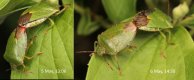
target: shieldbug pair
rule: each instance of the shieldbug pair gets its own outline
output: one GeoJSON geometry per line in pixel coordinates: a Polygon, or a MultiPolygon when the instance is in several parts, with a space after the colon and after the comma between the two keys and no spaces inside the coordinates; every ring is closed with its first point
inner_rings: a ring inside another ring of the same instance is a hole
{"type": "MultiPolygon", "coordinates": [[[[28,48],[28,43],[26,29],[36,26],[42,23],[48,19],[49,19],[50,16],[58,14],[65,10],[65,8],[67,8],[68,5],[67,5],[62,9],[58,8],[64,5],[58,5],[54,6],[49,4],[50,3],[42,2],[38,4],[37,4],[26,10],[23,13],[20,17],[18,21],[18,23],[17,27],[11,34],[8,40],[7,46],[6,49],[4,56],[5,60],[10,63],[11,67],[17,69],[18,66],[23,66],[24,69],[25,67],[24,62],[24,58],[25,58],[29,59],[33,57],[28,57],[26,56],[26,52],[28,48]]],[[[33,55],[36,55],[41,54],[41,52],[39,53],[33,55]]]]}
{"type": "Polygon", "coordinates": [[[122,22],[118,24],[113,25],[112,27],[108,29],[104,32],[99,35],[98,37],[98,41],[96,42],[95,43],[95,48],[94,53],[101,56],[106,55],[114,56],[116,61],[117,61],[118,67],[119,72],[120,70],[120,68],[118,63],[117,58],[118,53],[124,49],[125,48],[130,46],[131,44],[131,43],[135,37],[136,33],[138,29],[141,30],[145,31],[160,32],[165,39],[166,39],[164,34],[160,31],[166,29],[173,28],[172,23],[171,25],[170,19],[166,14],[161,11],[157,9],[154,10],[148,13],[148,11],[144,11],[137,13],[135,17],[131,18],[128,20],[122,22]]]}

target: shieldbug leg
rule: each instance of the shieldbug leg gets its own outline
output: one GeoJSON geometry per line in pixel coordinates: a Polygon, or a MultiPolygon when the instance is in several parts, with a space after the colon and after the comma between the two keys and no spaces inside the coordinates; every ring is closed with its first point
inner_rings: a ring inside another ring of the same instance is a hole
{"type": "Polygon", "coordinates": [[[94,43],[94,52],[97,52],[95,51],[98,44],[98,42],[96,40],[94,43]]]}
{"type": "Polygon", "coordinates": [[[28,56],[23,57],[29,60],[33,58],[42,54],[43,54],[43,52],[39,52],[30,57],[28,56]]]}
{"type": "Polygon", "coordinates": [[[23,63],[18,65],[12,64],[11,65],[11,70],[20,71],[21,71],[21,70],[17,68],[20,66],[24,68],[22,68],[22,72],[25,72],[26,67],[23,63]]]}
{"type": "Polygon", "coordinates": [[[26,74],[33,73],[26,68],[23,68],[23,71],[22,72],[26,74]]]}
{"type": "Polygon", "coordinates": [[[114,58],[116,62],[118,67],[117,66],[119,73],[119,75],[122,75],[121,69],[119,64],[117,56],[115,54],[114,58]]]}
{"type": "Polygon", "coordinates": [[[53,25],[55,25],[54,21],[50,18],[48,18],[48,19],[50,23],[50,27],[46,29],[45,33],[43,34],[47,34],[49,30],[53,28],[53,25]]]}
{"type": "Polygon", "coordinates": [[[102,56],[104,60],[110,69],[113,70],[112,66],[111,66],[106,58],[106,56],[102,56]]]}
{"type": "Polygon", "coordinates": [[[49,22],[50,20],[51,26],[51,27],[56,24],[54,22],[51,18],[48,18],[49,22]]]}
{"type": "Polygon", "coordinates": [[[165,35],[162,31],[159,31],[161,36],[164,38],[163,45],[162,43],[162,48],[160,52],[161,57],[165,59],[166,59],[166,56],[164,52],[167,47],[168,43],[167,44],[167,39],[165,35]]]}
{"type": "Polygon", "coordinates": [[[171,37],[172,35],[170,30],[166,30],[166,31],[168,34],[167,43],[171,45],[175,45],[175,43],[171,42],[171,37]]]}
{"type": "Polygon", "coordinates": [[[132,40],[131,43],[132,44],[127,45],[127,50],[131,52],[132,51],[137,48],[136,44],[135,43],[134,44],[132,40]]]}
{"type": "MultiPolygon", "coordinates": [[[[34,36],[28,41],[25,53],[27,53],[28,50],[33,43],[33,40],[38,36],[34,36]]],[[[24,56],[24,58],[25,58],[25,57],[24,56]]]]}
{"type": "Polygon", "coordinates": [[[95,53],[97,52],[95,51],[98,43],[96,40],[94,43],[94,53],[93,53],[88,56],[91,56],[95,53]]]}
{"type": "Polygon", "coordinates": [[[27,45],[26,54],[27,52],[27,51],[29,48],[33,43],[33,40],[38,36],[34,36],[28,41],[27,45]]]}
{"type": "Polygon", "coordinates": [[[67,9],[70,5],[71,4],[64,4],[66,5],[60,5],[60,8],[62,6],[63,8],[58,11],[53,15],[56,16],[60,14],[67,9]]]}
{"type": "Polygon", "coordinates": [[[24,63],[21,64],[24,69],[26,66],[25,67],[24,63]]]}
{"type": "Polygon", "coordinates": [[[133,49],[137,48],[136,44],[133,42],[132,41],[130,45],[127,46],[131,49],[133,49]]]}
{"type": "Polygon", "coordinates": [[[23,68],[23,72],[25,73],[29,71],[27,69],[26,71],[26,66],[23,64],[21,64],[23,68]]]}
{"type": "Polygon", "coordinates": [[[11,68],[12,69],[7,69],[6,71],[14,70],[15,71],[20,71],[17,69],[17,65],[13,64],[10,64],[11,68]]]}
{"type": "Polygon", "coordinates": [[[26,74],[33,73],[31,71],[23,69],[25,70],[22,71],[26,74]]]}
{"type": "Polygon", "coordinates": [[[89,54],[90,57],[95,54],[93,53],[89,54]]]}
{"type": "MultiPolygon", "coordinates": [[[[17,66],[14,64],[10,64],[11,68],[11,70],[17,70],[17,66]]],[[[9,70],[10,70],[10,69],[9,68],[9,70]]]]}
{"type": "Polygon", "coordinates": [[[96,40],[94,43],[94,48],[96,48],[98,42],[96,40]]]}

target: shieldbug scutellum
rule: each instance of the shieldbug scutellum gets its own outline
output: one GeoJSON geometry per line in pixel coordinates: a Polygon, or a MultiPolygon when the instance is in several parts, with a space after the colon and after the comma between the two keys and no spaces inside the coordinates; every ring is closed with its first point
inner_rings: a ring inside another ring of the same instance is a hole
{"type": "MultiPolygon", "coordinates": [[[[94,53],[101,56],[105,55],[109,55],[114,56],[116,61],[117,61],[117,58],[118,53],[125,48],[131,45],[131,42],[134,38],[136,34],[138,28],[139,29],[145,31],[157,31],[161,33],[163,36],[163,34],[161,31],[161,30],[171,28],[173,27],[170,21],[169,17],[167,17],[167,15],[161,11],[157,9],[156,9],[147,14],[147,11],[144,11],[137,13],[137,15],[131,19],[127,21],[122,22],[113,26],[104,32],[99,35],[98,38],[98,42],[95,42],[95,48],[94,53]]],[[[120,68],[118,62],[117,62],[119,71],[120,71],[120,68]]]]}
{"type": "MultiPolygon", "coordinates": [[[[38,4],[33,6],[25,11],[24,12],[21,16],[18,21],[18,25],[17,27],[12,33],[9,38],[6,49],[4,56],[5,60],[9,62],[11,66],[14,66],[11,68],[16,68],[18,66],[23,65],[21,66],[25,67],[24,62],[24,57],[28,58],[30,57],[26,57],[26,52],[28,47],[26,29],[33,27],[42,23],[51,16],[55,14],[60,14],[57,12],[61,12],[61,9],[60,11],[59,6],[54,6],[47,3],[42,2],[38,4]]],[[[63,8],[62,11],[64,10],[63,8]]]]}

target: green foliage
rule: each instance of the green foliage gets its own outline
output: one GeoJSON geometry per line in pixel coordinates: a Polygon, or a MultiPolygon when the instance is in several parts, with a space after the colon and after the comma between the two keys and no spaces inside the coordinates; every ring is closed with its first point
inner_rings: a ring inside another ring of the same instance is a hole
{"type": "Polygon", "coordinates": [[[55,79],[73,79],[73,5],[70,6],[65,12],[55,17],[51,18],[54,22],[53,26],[49,20],[48,20],[44,23],[36,27],[29,30],[28,31],[28,40],[32,40],[34,42],[33,43],[28,50],[26,56],[31,56],[37,53],[42,52],[42,54],[40,55],[38,55],[33,58],[29,60],[25,59],[24,61],[25,61],[26,68],[24,69],[27,69],[26,72],[22,71],[22,69],[18,71],[19,70],[12,70],[11,77],[13,79],[50,79],[48,78],[55,79]],[[36,36],[34,39],[33,36],[36,36]],[[55,72],[58,71],[59,73],[55,72]]]}
{"type": "Polygon", "coordinates": [[[120,76],[119,74],[115,60],[112,56],[106,57],[108,56],[99,56],[95,54],[92,57],[90,62],[89,63],[89,67],[86,80],[139,80],[154,80],[158,79],[167,80],[185,80],[188,78],[193,79],[191,75],[193,75],[193,69],[192,69],[191,65],[185,65],[185,61],[187,63],[192,63],[191,59],[193,58],[188,59],[191,61],[189,61],[184,57],[189,55],[193,55],[193,51],[194,45],[192,40],[190,36],[186,30],[181,26],[177,26],[176,28],[172,29],[172,33],[171,40],[169,40],[175,44],[173,45],[168,45],[166,49],[164,48],[163,44],[166,44],[163,42],[166,42],[164,38],[159,35],[159,33],[152,33],[142,32],[138,33],[134,41],[134,45],[135,43],[137,48],[133,49],[129,48],[127,48],[119,53],[118,58],[119,66],[120,64],[122,74],[120,76]],[[110,68],[104,60],[103,57],[107,58],[110,64],[113,68],[113,70],[110,69],[110,68]],[[158,73],[153,71],[158,70],[163,73],[158,73]],[[171,72],[167,73],[164,73],[165,71],[169,70],[171,72]],[[182,46],[184,43],[184,47],[182,46]],[[192,71],[188,71],[188,70],[192,70],[192,71]],[[186,75],[189,74],[190,76],[186,75]]]}
{"type": "Polygon", "coordinates": [[[21,16],[28,13],[31,13],[32,15],[29,21],[29,22],[32,21],[42,18],[48,18],[49,17],[58,11],[59,11],[58,5],[56,5],[56,4],[52,6],[52,5],[47,2],[41,2],[41,3],[33,5],[32,7],[24,11],[21,16]]]}
{"type": "Polygon", "coordinates": [[[145,0],[145,2],[148,8],[151,9],[158,8],[168,14],[169,12],[169,8],[170,4],[169,6],[170,1],[169,3],[170,0],[145,0]]]}
{"type": "Polygon", "coordinates": [[[3,8],[0,10],[0,25],[8,15],[9,14],[22,10],[29,8],[30,6],[36,3],[39,3],[35,1],[38,1],[36,0],[10,0],[8,4],[3,8]]]}
{"type": "Polygon", "coordinates": [[[63,2],[63,4],[70,4],[74,3],[74,0],[62,0],[63,2]]]}
{"type": "Polygon", "coordinates": [[[193,50],[189,53],[193,53],[188,55],[184,57],[186,58],[184,59],[185,61],[186,75],[187,80],[193,80],[194,78],[193,74],[194,76],[194,67],[193,62],[194,64],[194,57],[193,59],[194,56],[193,51],[194,53],[194,49],[191,49],[193,50]]]}
{"type": "Polygon", "coordinates": [[[189,16],[188,16],[179,23],[179,24],[187,26],[194,26],[194,14],[193,14],[189,16]]]}
{"type": "MultiPolygon", "coordinates": [[[[75,11],[77,11],[81,16],[80,21],[79,19],[77,33],[78,35],[87,36],[93,33],[99,29],[101,27],[105,28],[109,28],[110,25],[108,21],[111,21],[111,23],[117,23],[123,20],[124,19],[125,19],[132,16],[136,13],[136,0],[102,0],[102,1],[105,11],[108,15],[108,19],[107,19],[102,16],[98,14],[93,12],[94,11],[89,9],[91,8],[86,7],[86,8],[82,6],[78,6],[76,3],[75,7],[75,11]]],[[[76,2],[80,3],[85,2],[80,0],[76,2]]]]}
{"type": "Polygon", "coordinates": [[[1,0],[0,3],[0,10],[4,8],[9,2],[11,0],[1,0]]]}
{"type": "Polygon", "coordinates": [[[99,27],[99,22],[97,21],[92,21],[91,15],[89,14],[91,14],[89,10],[90,9],[86,9],[83,13],[82,15],[81,13],[81,18],[78,24],[77,34],[79,35],[83,35],[86,36],[94,32],[98,29],[99,29],[100,25],[99,27]]]}
{"type": "Polygon", "coordinates": [[[136,0],[101,0],[105,9],[106,12],[109,18],[112,22],[117,23],[123,20],[124,19],[125,19],[132,16],[136,13],[136,0]]]}

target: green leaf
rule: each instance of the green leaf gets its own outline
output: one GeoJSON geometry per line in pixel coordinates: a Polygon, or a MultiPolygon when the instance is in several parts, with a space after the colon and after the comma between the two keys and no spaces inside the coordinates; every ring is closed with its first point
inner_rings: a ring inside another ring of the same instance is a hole
{"type": "Polygon", "coordinates": [[[9,2],[11,0],[1,0],[0,3],[0,10],[4,8],[9,2]]]}
{"type": "Polygon", "coordinates": [[[115,23],[120,22],[122,20],[132,16],[136,13],[136,0],[102,0],[103,5],[108,16],[111,21],[115,23]]]}
{"type": "Polygon", "coordinates": [[[170,14],[168,13],[170,8],[168,7],[170,7],[170,3],[169,0],[145,0],[145,2],[147,5],[149,9],[159,8],[160,10],[165,11],[163,12],[170,14]]]}
{"type": "Polygon", "coordinates": [[[186,72],[186,76],[187,80],[193,80],[194,78],[193,74],[194,76],[194,63],[193,65],[194,61],[194,52],[193,54],[194,50],[193,48],[191,52],[190,50],[190,54],[186,56],[185,57],[185,62],[186,72]]]}
{"type": "Polygon", "coordinates": [[[74,3],[74,0],[62,0],[63,2],[63,4],[69,4],[74,3]]]}
{"type": "Polygon", "coordinates": [[[187,31],[181,26],[177,26],[171,30],[172,35],[171,36],[170,42],[174,42],[174,45],[169,44],[165,49],[166,40],[158,33],[156,32],[141,32],[139,31],[134,41],[136,48],[127,48],[122,51],[117,55],[119,64],[121,69],[121,74],[120,76],[117,67],[118,69],[116,62],[114,58],[110,56],[99,56],[95,54],[92,57],[89,63],[89,66],[86,79],[89,80],[158,80],[156,79],[165,80],[185,80],[187,79],[192,80],[194,79],[192,76],[194,71],[193,70],[192,64],[193,60],[193,56],[188,56],[191,57],[187,60],[185,56],[191,55],[193,51],[194,45],[191,37],[187,31]],[[111,66],[108,66],[107,62],[108,62],[111,66]],[[112,71],[110,67],[114,68],[113,69],[112,71]],[[104,60],[104,58],[108,60],[106,61],[104,60]],[[188,71],[191,70],[193,71],[188,71]]]}
{"type": "Polygon", "coordinates": [[[52,17],[54,24],[49,20],[48,20],[44,23],[36,27],[32,28],[28,30],[28,39],[29,41],[32,40],[32,46],[31,44],[26,55],[27,56],[33,56],[34,54],[42,52],[42,54],[36,56],[29,60],[25,59],[25,64],[26,66],[25,71],[21,70],[12,70],[11,74],[11,78],[14,79],[73,79],[73,61],[74,63],[73,58],[73,5],[70,6],[65,12],[57,16],[52,17]],[[32,37],[35,36],[37,37],[32,37]]]}
{"type": "Polygon", "coordinates": [[[0,10],[0,24],[3,22],[7,15],[18,11],[23,10],[27,8],[28,8],[35,3],[36,3],[35,0],[11,0],[4,8],[0,10]]]}
{"type": "Polygon", "coordinates": [[[78,24],[78,28],[77,31],[78,35],[82,35],[85,36],[89,35],[99,29],[100,25],[99,27],[98,21],[93,21],[91,20],[91,16],[89,10],[88,9],[83,13],[85,14],[81,14],[81,18],[78,24]]]}
{"type": "Polygon", "coordinates": [[[190,30],[189,31],[192,36],[194,33],[194,14],[192,14],[186,17],[186,18],[181,21],[180,21],[179,25],[182,25],[188,27],[190,30]]]}
{"type": "Polygon", "coordinates": [[[182,21],[181,20],[179,24],[186,26],[194,26],[194,14],[193,14],[189,16],[188,16],[184,19],[182,21]]]}

